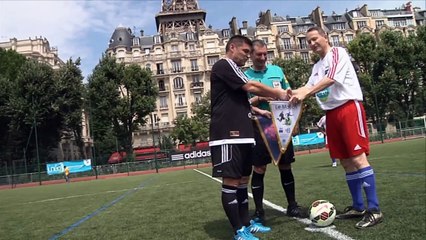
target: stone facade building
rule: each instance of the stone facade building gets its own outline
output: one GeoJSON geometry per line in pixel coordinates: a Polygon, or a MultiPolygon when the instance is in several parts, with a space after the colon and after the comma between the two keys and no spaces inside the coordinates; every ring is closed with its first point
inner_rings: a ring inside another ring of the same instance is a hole
{"type": "Polygon", "coordinates": [[[416,26],[425,24],[425,10],[413,8],[410,2],[397,9],[391,10],[373,9],[369,10],[367,5],[341,13],[324,14],[318,6],[309,15],[301,17],[281,16],[274,14],[269,10],[260,13],[254,26],[249,26],[247,21],[243,21],[240,28],[235,17],[230,20],[229,27],[221,29],[214,29],[210,26],[206,26],[206,11],[201,9],[197,0],[163,0],[160,11],[155,17],[158,34],[145,36],[143,30],[138,34],[123,26],[117,27],[112,34],[109,46],[106,51],[108,55],[116,57],[117,61],[127,64],[135,63],[152,71],[153,77],[159,88],[159,96],[157,100],[157,107],[152,117],[154,122],[140,128],[134,135],[134,146],[144,146],[153,144],[153,137],[158,140],[161,135],[168,135],[173,125],[174,119],[181,115],[191,116],[191,106],[198,103],[201,97],[209,91],[210,84],[209,79],[210,71],[213,64],[225,55],[225,45],[230,37],[237,34],[247,36],[253,39],[263,39],[268,46],[268,59],[281,58],[288,59],[298,56],[310,63],[310,52],[306,40],[306,31],[313,26],[319,26],[325,29],[329,36],[330,43],[334,46],[344,46],[355,38],[357,34],[364,33],[377,34],[386,29],[401,31],[405,36],[415,31],[416,26]],[[150,131],[154,128],[154,134],[150,131]]]}

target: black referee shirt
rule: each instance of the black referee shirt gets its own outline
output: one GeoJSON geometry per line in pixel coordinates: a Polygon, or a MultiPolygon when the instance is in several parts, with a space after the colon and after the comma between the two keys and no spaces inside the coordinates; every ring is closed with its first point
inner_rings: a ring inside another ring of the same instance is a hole
{"type": "Polygon", "coordinates": [[[253,129],[251,119],[251,111],[247,93],[241,88],[249,80],[232,59],[225,58],[218,61],[213,65],[210,78],[211,86],[211,113],[210,136],[210,146],[226,144],[255,144],[254,138],[253,129]]]}

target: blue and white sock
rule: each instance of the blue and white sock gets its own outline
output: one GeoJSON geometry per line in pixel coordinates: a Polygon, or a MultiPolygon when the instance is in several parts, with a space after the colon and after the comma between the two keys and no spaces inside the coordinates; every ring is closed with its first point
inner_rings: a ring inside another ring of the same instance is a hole
{"type": "Polygon", "coordinates": [[[376,189],[375,179],[375,175],[373,170],[371,166],[369,166],[362,169],[358,170],[359,178],[361,182],[363,188],[366,195],[368,205],[368,209],[378,210],[379,208],[379,204],[376,189]]]}
{"type": "Polygon", "coordinates": [[[365,208],[363,200],[362,191],[361,187],[362,185],[361,179],[359,179],[359,173],[357,172],[349,172],[351,173],[346,173],[346,179],[352,198],[353,202],[352,207],[354,207],[356,210],[363,211],[365,208]]]}

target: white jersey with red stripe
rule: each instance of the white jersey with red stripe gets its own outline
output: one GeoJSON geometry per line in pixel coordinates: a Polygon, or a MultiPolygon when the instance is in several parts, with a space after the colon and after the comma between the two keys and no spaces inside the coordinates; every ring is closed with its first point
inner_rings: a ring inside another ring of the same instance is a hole
{"type": "Polygon", "coordinates": [[[318,103],[323,110],[330,110],[338,107],[350,100],[355,100],[362,101],[363,97],[359,82],[356,73],[349,56],[345,49],[338,47],[332,47],[323,59],[320,59],[314,66],[307,85],[310,86],[314,86],[325,77],[329,77],[335,81],[335,83],[328,87],[316,93],[316,99],[318,103]]]}

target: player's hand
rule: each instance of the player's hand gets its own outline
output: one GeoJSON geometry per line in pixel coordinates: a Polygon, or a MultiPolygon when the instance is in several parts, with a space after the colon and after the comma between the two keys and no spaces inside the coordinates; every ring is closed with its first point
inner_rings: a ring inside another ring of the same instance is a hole
{"type": "Polygon", "coordinates": [[[282,89],[279,89],[279,100],[288,100],[288,98],[287,91],[282,89]]]}
{"type": "Polygon", "coordinates": [[[304,100],[307,96],[309,92],[309,89],[305,87],[301,87],[301,88],[294,90],[287,90],[287,92],[290,97],[290,103],[295,104],[296,104],[304,100]]]}
{"type": "Polygon", "coordinates": [[[263,116],[268,118],[271,119],[272,117],[272,113],[269,111],[265,110],[261,110],[259,113],[263,116]]]}

